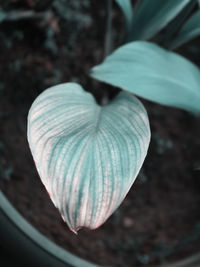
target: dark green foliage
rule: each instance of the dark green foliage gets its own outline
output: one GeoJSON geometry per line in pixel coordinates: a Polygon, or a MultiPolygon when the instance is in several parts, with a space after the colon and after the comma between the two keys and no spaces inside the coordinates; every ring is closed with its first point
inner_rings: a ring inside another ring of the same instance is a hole
{"type": "Polygon", "coordinates": [[[170,45],[170,49],[174,49],[186,43],[191,40],[200,35],[200,10],[198,10],[187,20],[180,30],[175,38],[170,45]]]}
{"type": "Polygon", "coordinates": [[[127,2],[122,0],[116,0],[123,12],[125,17],[126,23],[126,38],[125,42],[129,42],[139,40],[152,40],[165,47],[175,48],[196,37],[200,34],[199,27],[199,19],[198,12],[196,12],[196,15],[192,16],[193,12],[199,7],[197,4],[198,0],[186,0],[178,1],[170,0],[166,1],[154,0],[150,0],[136,1],[134,10],[132,6],[133,14],[130,11],[130,6],[131,2],[127,2]],[[180,28],[182,30],[179,37],[179,32],[180,28]],[[129,8],[127,4],[127,3],[129,3],[129,8]],[[190,35],[190,29],[192,32],[190,35]]]}
{"type": "Polygon", "coordinates": [[[193,0],[189,2],[183,9],[175,18],[166,28],[166,30],[165,30],[160,38],[161,39],[160,44],[166,47],[170,43],[173,38],[177,33],[183,25],[186,20],[193,11],[196,4],[196,0],[193,0]]]}

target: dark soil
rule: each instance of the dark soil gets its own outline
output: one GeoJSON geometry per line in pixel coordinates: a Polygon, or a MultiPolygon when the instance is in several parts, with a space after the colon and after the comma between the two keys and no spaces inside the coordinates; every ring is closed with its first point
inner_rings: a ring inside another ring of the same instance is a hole
{"type": "MultiPolygon", "coordinates": [[[[0,64],[0,134],[0,187],[10,201],[25,218],[42,233],[58,244],[71,252],[95,263],[113,266],[154,266],[159,263],[177,260],[190,255],[200,250],[200,174],[198,169],[200,165],[200,119],[178,109],[169,108],[143,101],[148,112],[151,125],[152,137],[148,155],[141,171],[136,181],[120,207],[103,226],[96,230],[91,231],[86,229],[81,230],[77,236],[69,230],[67,226],[62,220],[57,210],[53,205],[36,171],[28,145],[26,135],[27,114],[31,104],[37,95],[46,88],[56,83],[72,81],[78,81],[99,98],[98,88],[102,87],[111,96],[115,90],[87,79],[86,74],[92,66],[99,63],[102,57],[104,9],[101,3],[97,8],[93,3],[90,10],[84,10],[85,15],[91,14],[93,23],[82,25],[80,30],[76,29],[74,34],[69,22],[56,16],[49,27],[54,29],[54,41],[58,51],[54,51],[45,44],[45,36],[46,26],[37,25],[35,21],[8,22],[0,24],[0,30],[5,33],[20,32],[24,35],[22,39],[14,38],[10,47],[1,43],[0,64]]],[[[118,14],[115,10],[113,15],[114,20],[118,14]]],[[[188,56],[188,49],[181,52],[188,56]]],[[[200,40],[196,40],[189,45],[194,45],[200,40]]],[[[194,58],[199,62],[200,56],[194,58]]],[[[78,20],[77,25],[81,24],[78,20]]],[[[23,1],[29,3],[32,1],[23,1]]]]}

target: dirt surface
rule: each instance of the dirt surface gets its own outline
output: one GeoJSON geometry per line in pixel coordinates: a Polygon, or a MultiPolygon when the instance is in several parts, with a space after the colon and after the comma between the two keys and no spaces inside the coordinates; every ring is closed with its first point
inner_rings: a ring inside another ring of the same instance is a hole
{"type": "MultiPolygon", "coordinates": [[[[105,93],[112,95],[115,90],[103,84],[97,83],[87,78],[86,74],[92,66],[100,62],[102,58],[103,30],[102,21],[105,13],[101,5],[97,8],[93,3],[89,10],[84,10],[84,14],[91,14],[90,18],[93,22],[81,26],[81,30],[75,35],[71,45],[68,43],[73,33],[69,23],[62,19],[55,17],[51,22],[50,28],[54,27],[55,41],[54,45],[58,48],[56,52],[45,46],[46,39],[43,26],[39,25],[32,21],[12,23],[4,23],[0,25],[0,30],[4,32],[18,31],[23,33],[23,39],[14,38],[11,46],[2,45],[0,56],[0,165],[0,187],[10,201],[25,218],[42,233],[59,245],[73,253],[93,262],[104,265],[129,267],[134,266],[154,266],[159,263],[176,260],[200,250],[200,173],[198,169],[200,165],[200,119],[180,110],[161,106],[144,101],[143,102],[148,111],[152,133],[152,137],[148,155],[141,171],[136,181],[120,207],[103,226],[96,230],[91,231],[86,229],[81,230],[77,236],[69,230],[51,201],[36,171],[28,145],[26,135],[27,114],[31,104],[37,95],[46,88],[57,83],[71,81],[78,81],[98,98],[100,94],[98,88],[103,88],[105,93]]],[[[188,50],[183,50],[183,54],[188,55],[188,50]]],[[[200,58],[191,55],[198,62],[200,58]]],[[[113,17],[118,16],[114,11],[113,17]]],[[[195,45],[198,40],[190,45],[195,45]]]]}

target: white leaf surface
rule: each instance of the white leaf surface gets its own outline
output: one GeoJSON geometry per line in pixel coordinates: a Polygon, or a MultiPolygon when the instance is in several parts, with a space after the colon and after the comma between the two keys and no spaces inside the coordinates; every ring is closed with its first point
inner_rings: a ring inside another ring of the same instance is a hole
{"type": "Polygon", "coordinates": [[[94,229],[100,226],[113,213],[123,200],[133,183],[142,165],[147,152],[150,138],[150,131],[148,119],[145,109],[138,99],[133,95],[126,92],[122,92],[109,104],[102,107],[98,105],[91,94],[84,91],[79,84],[72,83],[66,83],[48,89],[38,96],[32,105],[28,117],[28,139],[32,154],[39,174],[53,202],[72,231],[77,232],[78,228],[85,227],[94,229]]]}

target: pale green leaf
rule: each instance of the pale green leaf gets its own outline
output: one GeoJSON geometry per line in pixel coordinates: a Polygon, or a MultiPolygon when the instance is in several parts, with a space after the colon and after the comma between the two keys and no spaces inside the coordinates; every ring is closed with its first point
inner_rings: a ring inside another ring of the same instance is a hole
{"type": "Polygon", "coordinates": [[[98,105],[91,94],[84,91],[78,84],[72,83],[66,83],[51,88],[44,91],[34,102],[29,112],[28,119],[28,140],[38,172],[53,202],[72,231],[76,232],[80,227],[86,227],[94,229],[100,226],[113,213],[123,200],[133,183],[141,167],[147,152],[150,138],[150,132],[148,118],[145,109],[139,100],[133,95],[127,92],[122,92],[109,104],[103,107],[98,105]]]}
{"type": "Polygon", "coordinates": [[[131,2],[131,0],[115,0],[121,9],[124,14],[126,20],[127,28],[130,29],[133,15],[133,8],[131,2]]]}
{"type": "Polygon", "coordinates": [[[129,39],[130,41],[133,40],[146,40],[151,38],[157,33],[161,30],[172,20],[176,17],[179,12],[192,0],[143,0],[137,12],[135,13],[133,22],[132,29],[129,39]]]}
{"type": "Polygon", "coordinates": [[[176,37],[173,41],[170,46],[171,49],[174,49],[178,47],[191,40],[200,35],[200,10],[197,11],[197,12],[193,14],[183,26],[176,37]]]}
{"type": "Polygon", "coordinates": [[[92,69],[91,76],[96,79],[121,88],[147,99],[162,104],[182,108],[189,111],[200,112],[200,71],[196,66],[182,56],[164,49],[155,44],[143,41],[137,41],[125,45],[118,49],[105,59],[103,63],[97,66],[92,69]]]}

